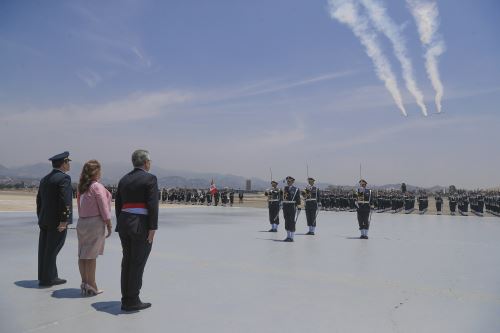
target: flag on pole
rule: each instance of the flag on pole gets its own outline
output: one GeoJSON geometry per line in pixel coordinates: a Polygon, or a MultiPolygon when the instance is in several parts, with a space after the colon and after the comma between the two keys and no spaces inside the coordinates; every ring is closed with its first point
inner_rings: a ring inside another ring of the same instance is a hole
{"type": "Polygon", "coordinates": [[[209,191],[213,196],[216,192],[217,194],[217,189],[213,179],[212,177],[211,184],[209,190],[209,191]]]}

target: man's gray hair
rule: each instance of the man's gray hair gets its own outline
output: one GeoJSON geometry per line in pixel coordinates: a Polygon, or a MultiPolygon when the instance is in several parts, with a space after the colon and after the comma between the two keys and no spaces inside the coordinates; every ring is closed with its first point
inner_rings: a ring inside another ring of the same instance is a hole
{"type": "Polygon", "coordinates": [[[142,167],[145,165],[146,161],[150,160],[149,152],[146,150],[139,149],[139,150],[134,151],[132,155],[132,163],[134,167],[142,167]]]}

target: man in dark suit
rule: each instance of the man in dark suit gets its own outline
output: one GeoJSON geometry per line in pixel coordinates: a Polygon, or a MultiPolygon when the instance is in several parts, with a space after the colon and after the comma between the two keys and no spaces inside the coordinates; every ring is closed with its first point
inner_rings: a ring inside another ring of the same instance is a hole
{"type": "Polygon", "coordinates": [[[70,165],[69,152],[65,152],[54,156],[49,159],[52,162],[53,170],[41,180],[36,200],[38,223],[40,229],[38,255],[38,278],[40,286],[50,286],[66,283],[66,280],[59,278],[56,263],[57,256],[64,244],[67,232],[67,225],[72,223],[72,194],[71,177],[65,173],[70,170],[70,165]]]}
{"type": "Polygon", "coordinates": [[[122,246],[123,252],[121,276],[122,310],[129,311],[135,311],[145,309],[151,306],[151,303],[143,303],[139,297],[144,269],[152,247],[153,238],[158,227],[158,188],[156,176],[149,173],[151,162],[148,150],[136,150],[132,155],[133,170],[121,178],[118,186],[115,203],[115,209],[117,220],[116,230],[119,234],[122,246]]]}

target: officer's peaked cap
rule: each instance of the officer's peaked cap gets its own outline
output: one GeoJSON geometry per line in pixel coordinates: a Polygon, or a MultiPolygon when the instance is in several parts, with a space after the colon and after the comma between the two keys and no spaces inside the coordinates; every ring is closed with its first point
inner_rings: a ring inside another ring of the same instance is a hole
{"type": "Polygon", "coordinates": [[[69,157],[69,153],[70,152],[66,151],[65,152],[55,155],[48,159],[51,161],[57,161],[67,159],[70,161],[72,161],[67,157],[69,157]]]}

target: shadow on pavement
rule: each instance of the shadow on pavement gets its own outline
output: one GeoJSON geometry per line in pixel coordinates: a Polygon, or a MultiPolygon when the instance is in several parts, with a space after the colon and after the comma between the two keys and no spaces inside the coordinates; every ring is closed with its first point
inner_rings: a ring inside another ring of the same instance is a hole
{"type": "Polygon", "coordinates": [[[139,311],[126,312],[121,310],[121,302],[119,301],[106,301],[104,302],[98,302],[91,304],[92,306],[96,311],[103,312],[113,315],[117,316],[122,314],[124,315],[131,314],[139,312],[139,311]]]}
{"type": "Polygon", "coordinates": [[[55,298],[62,299],[67,299],[82,298],[86,297],[81,295],[81,291],[80,289],[72,288],[66,288],[64,289],[54,290],[51,296],[55,298]]]}
{"type": "Polygon", "coordinates": [[[37,280],[21,280],[19,281],[15,281],[14,284],[19,287],[25,288],[36,289],[45,289],[49,287],[40,287],[39,285],[39,281],[37,280]]]}

